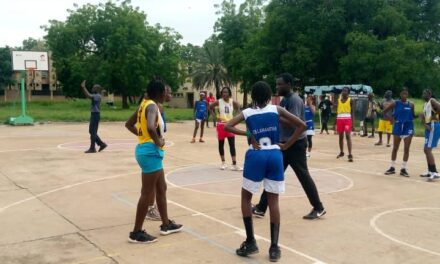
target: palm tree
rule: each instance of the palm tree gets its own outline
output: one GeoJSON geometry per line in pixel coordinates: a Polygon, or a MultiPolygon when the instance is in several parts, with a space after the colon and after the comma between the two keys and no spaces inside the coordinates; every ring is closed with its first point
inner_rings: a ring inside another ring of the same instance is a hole
{"type": "Polygon", "coordinates": [[[218,43],[214,41],[206,41],[203,47],[203,52],[198,60],[192,75],[193,79],[193,85],[198,89],[202,89],[208,86],[214,85],[216,90],[216,94],[217,98],[220,98],[220,86],[231,86],[232,82],[230,77],[228,74],[226,67],[223,63],[223,55],[222,50],[218,43]]]}

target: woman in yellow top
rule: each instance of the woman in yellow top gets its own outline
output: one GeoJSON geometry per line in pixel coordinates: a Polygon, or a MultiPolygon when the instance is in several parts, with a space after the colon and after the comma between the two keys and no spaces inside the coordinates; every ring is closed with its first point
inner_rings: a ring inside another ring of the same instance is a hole
{"type": "Polygon", "coordinates": [[[224,147],[225,137],[228,141],[233,164],[230,170],[234,170],[238,171],[243,169],[241,167],[237,166],[236,159],[235,138],[235,134],[225,131],[225,124],[229,121],[233,119],[234,115],[234,110],[237,111],[239,110],[239,104],[231,99],[232,93],[230,87],[224,87],[221,91],[221,99],[211,104],[209,107],[210,110],[214,111],[216,107],[218,107],[217,122],[217,133],[219,145],[219,151],[222,162],[220,169],[224,171],[227,167],[225,160],[224,147]]]}
{"type": "Polygon", "coordinates": [[[160,81],[154,80],[149,83],[146,91],[148,98],[143,100],[140,106],[127,121],[125,125],[128,130],[138,137],[139,144],[136,147],[136,159],[142,170],[142,184],[141,195],[138,202],[135,223],[133,231],[129,235],[129,242],[136,243],[148,243],[157,242],[156,238],[148,234],[142,229],[143,223],[147,213],[148,206],[154,202],[154,194],[156,194],[156,199],[162,222],[160,229],[160,235],[166,235],[181,231],[182,226],[169,219],[167,214],[166,183],[164,175],[162,160],[164,155],[163,147],[165,143],[163,136],[163,132],[164,123],[159,110],[158,104],[164,102],[166,95],[164,84],[160,81]]]}
{"type": "Polygon", "coordinates": [[[344,142],[343,144],[344,132],[347,141],[348,153],[349,151],[348,160],[349,162],[353,162],[352,148],[351,133],[353,126],[352,118],[353,116],[353,102],[349,96],[349,88],[345,86],[342,90],[340,98],[338,100],[337,108],[336,129],[339,135],[339,144],[340,152],[337,156],[338,159],[344,156],[344,142]]]}

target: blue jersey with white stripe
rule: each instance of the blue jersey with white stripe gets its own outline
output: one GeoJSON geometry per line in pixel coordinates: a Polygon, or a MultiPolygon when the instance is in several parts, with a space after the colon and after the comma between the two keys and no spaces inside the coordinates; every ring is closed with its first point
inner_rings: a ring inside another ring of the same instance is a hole
{"type": "Polygon", "coordinates": [[[306,123],[313,122],[313,119],[314,115],[309,106],[305,106],[304,110],[305,116],[305,121],[306,123]]]}
{"type": "Polygon", "coordinates": [[[411,106],[409,102],[408,101],[404,103],[403,102],[399,100],[400,101],[395,101],[394,118],[397,122],[405,123],[413,120],[413,115],[411,106]]]}
{"type": "Polygon", "coordinates": [[[204,101],[196,101],[195,105],[196,111],[199,114],[205,114],[207,110],[207,102],[203,100],[204,101]]]}
{"type": "Polygon", "coordinates": [[[309,106],[305,106],[304,110],[305,116],[305,121],[307,126],[307,130],[314,130],[314,124],[313,119],[314,115],[310,107],[309,106]]]}
{"type": "Polygon", "coordinates": [[[268,105],[262,109],[258,108],[257,109],[251,108],[245,109],[243,113],[246,123],[248,130],[253,134],[256,139],[260,144],[262,149],[275,149],[279,148],[277,144],[279,143],[279,135],[280,131],[279,126],[279,117],[277,107],[274,105],[268,105]]]}

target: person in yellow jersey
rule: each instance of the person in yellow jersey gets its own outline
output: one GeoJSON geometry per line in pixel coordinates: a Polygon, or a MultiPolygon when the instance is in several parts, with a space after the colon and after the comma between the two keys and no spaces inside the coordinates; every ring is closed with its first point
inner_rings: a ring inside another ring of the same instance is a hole
{"type": "Polygon", "coordinates": [[[336,129],[339,136],[339,144],[340,152],[337,156],[338,159],[344,156],[344,133],[346,138],[349,156],[348,154],[348,161],[353,162],[352,148],[351,133],[353,126],[352,120],[354,107],[353,106],[353,102],[349,96],[349,92],[350,92],[348,87],[344,87],[341,92],[341,96],[338,100],[337,108],[336,129]]]}
{"type": "MultiPolygon", "coordinates": [[[[148,220],[157,221],[161,221],[160,213],[159,212],[155,203],[155,199],[149,204],[146,219],[148,220]]],[[[164,122],[164,133],[168,132],[167,131],[166,117],[165,114],[163,104],[158,104],[158,107],[164,122]]],[[[170,86],[166,84],[165,85],[165,102],[167,102],[171,101],[172,97],[172,91],[170,86]]],[[[148,100],[148,96],[147,96],[146,92],[145,92],[140,101],[139,106],[144,100],[148,100]]],[[[160,77],[156,77],[156,80],[162,81],[160,77]]],[[[155,195],[152,196],[155,197],[155,195]]]]}
{"type": "Polygon", "coordinates": [[[214,110],[218,107],[217,122],[217,127],[216,125],[219,146],[218,146],[222,164],[220,168],[222,170],[228,169],[225,160],[224,147],[225,139],[229,140],[228,141],[233,164],[230,169],[238,171],[243,169],[237,165],[236,159],[235,138],[235,134],[225,131],[225,124],[229,121],[233,119],[234,115],[234,110],[237,111],[239,110],[239,104],[231,98],[232,93],[230,87],[224,87],[221,91],[221,98],[209,106],[209,110],[214,110]]]}
{"type": "Polygon", "coordinates": [[[166,189],[167,189],[162,162],[164,154],[163,147],[166,144],[163,137],[164,133],[164,123],[159,110],[158,104],[163,103],[166,97],[165,87],[162,81],[154,80],[148,84],[146,93],[148,97],[142,102],[138,109],[127,121],[125,125],[128,130],[138,137],[139,144],[136,147],[135,155],[138,163],[142,171],[142,184],[141,195],[138,202],[135,223],[133,230],[129,235],[129,242],[134,243],[149,243],[156,242],[157,238],[150,235],[142,229],[143,223],[147,213],[148,206],[154,202],[154,194],[156,194],[156,200],[162,221],[160,228],[160,235],[166,235],[178,232],[182,230],[182,225],[176,223],[168,218],[167,208],[166,189]]]}

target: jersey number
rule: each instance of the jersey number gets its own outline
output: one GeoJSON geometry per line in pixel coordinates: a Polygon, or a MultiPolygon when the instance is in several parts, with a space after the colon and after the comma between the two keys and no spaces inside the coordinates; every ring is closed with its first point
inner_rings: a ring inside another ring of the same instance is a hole
{"type": "Polygon", "coordinates": [[[225,106],[225,113],[228,114],[230,113],[229,107],[227,106],[225,106]]]}
{"type": "Polygon", "coordinates": [[[272,145],[271,139],[268,137],[262,137],[264,138],[260,138],[259,141],[260,145],[263,146],[268,146],[272,145]]]}

